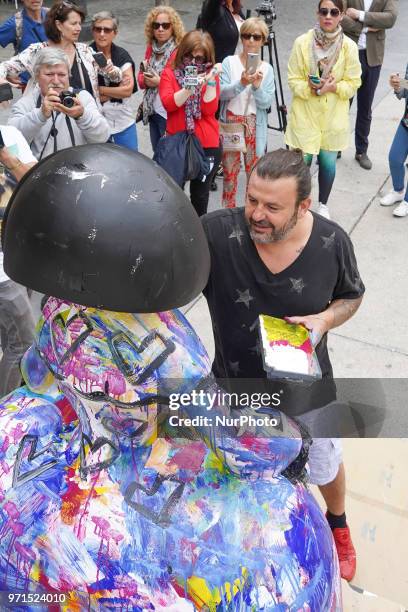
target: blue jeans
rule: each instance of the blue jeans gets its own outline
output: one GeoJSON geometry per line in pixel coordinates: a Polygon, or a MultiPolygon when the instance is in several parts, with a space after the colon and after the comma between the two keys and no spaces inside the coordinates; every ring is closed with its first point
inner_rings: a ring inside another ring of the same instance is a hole
{"type": "MultiPolygon", "coordinates": [[[[319,192],[319,203],[327,205],[330,193],[335,179],[336,171],[337,151],[329,151],[321,149],[318,154],[319,166],[318,174],[319,192]]],[[[305,163],[309,166],[312,164],[313,154],[304,154],[305,163]]]]}
{"type": "MultiPolygon", "coordinates": [[[[389,154],[389,165],[392,177],[393,189],[399,192],[403,191],[405,180],[405,162],[408,156],[408,130],[400,123],[393,140],[389,154]]],[[[408,186],[407,188],[404,199],[408,202],[408,186]]]]}
{"type": "Polygon", "coordinates": [[[111,141],[116,144],[135,151],[138,151],[138,141],[136,127],[136,123],[134,123],[124,130],[118,133],[111,135],[111,141]]]}
{"type": "Polygon", "coordinates": [[[158,142],[165,132],[167,120],[159,114],[155,113],[149,117],[149,123],[150,137],[153,153],[155,152],[158,142]]]}

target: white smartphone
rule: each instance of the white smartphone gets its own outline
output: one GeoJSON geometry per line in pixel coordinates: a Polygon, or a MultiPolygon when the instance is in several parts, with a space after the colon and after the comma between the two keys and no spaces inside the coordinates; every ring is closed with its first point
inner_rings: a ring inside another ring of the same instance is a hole
{"type": "Polygon", "coordinates": [[[254,74],[256,71],[259,65],[259,54],[257,53],[248,53],[246,64],[246,71],[250,74],[254,74]]]}
{"type": "Polygon", "coordinates": [[[402,78],[400,80],[400,88],[403,89],[408,89],[408,79],[402,78]]]}

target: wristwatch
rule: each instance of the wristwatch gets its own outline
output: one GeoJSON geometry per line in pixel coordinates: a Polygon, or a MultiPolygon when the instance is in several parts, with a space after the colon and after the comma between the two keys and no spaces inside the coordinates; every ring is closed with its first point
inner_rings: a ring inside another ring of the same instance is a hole
{"type": "Polygon", "coordinates": [[[322,94],[321,95],[321,91],[322,90],[318,89],[317,88],[316,93],[317,96],[321,96],[322,94]]]}

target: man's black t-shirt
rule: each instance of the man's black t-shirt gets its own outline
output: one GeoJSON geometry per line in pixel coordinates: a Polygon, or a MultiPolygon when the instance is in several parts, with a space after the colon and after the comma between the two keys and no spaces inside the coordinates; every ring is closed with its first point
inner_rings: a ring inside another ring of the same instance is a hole
{"type": "MultiPolygon", "coordinates": [[[[359,274],[352,244],[346,232],[335,223],[313,213],[313,227],[308,242],[295,261],[282,272],[275,274],[268,269],[260,257],[248,231],[243,208],[219,210],[201,218],[208,239],[211,256],[211,273],[204,294],[207,299],[211,316],[215,341],[215,358],[212,369],[217,378],[265,378],[266,374],[263,367],[258,321],[259,313],[279,317],[316,314],[326,309],[333,299],[356,299],[364,293],[364,286],[359,274]]],[[[325,336],[316,349],[323,376],[333,376],[327,348],[327,336],[325,336]]]]}

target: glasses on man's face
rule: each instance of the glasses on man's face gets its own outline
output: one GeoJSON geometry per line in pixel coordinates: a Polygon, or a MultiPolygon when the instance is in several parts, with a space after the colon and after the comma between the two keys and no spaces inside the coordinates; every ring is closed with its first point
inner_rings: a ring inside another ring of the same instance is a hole
{"type": "Polygon", "coordinates": [[[340,14],[340,10],[337,8],[333,8],[331,9],[323,7],[318,10],[318,11],[321,16],[326,17],[329,15],[333,17],[338,17],[340,14]]]}
{"type": "Polygon", "coordinates": [[[114,32],[114,28],[97,26],[92,27],[93,31],[99,34],[100,34],[104,32],[108,34],[112,34],[110,33],[114,32]]]}
{"type": "Polygon", "coordinates": [[[169,22],[153,22],[152,26],[154,30],[158,30],[161,28],[164,30],[169,30],[171,26],[171,23],[169,22]]]}
{"type": "Polygon", "coordinates": [[[241,38],[248,41],[252,38],[257,42],[261,41],[263,38],[264,37],[260,34],[243,33],[242,35],[241,33],[241,38]]]}

